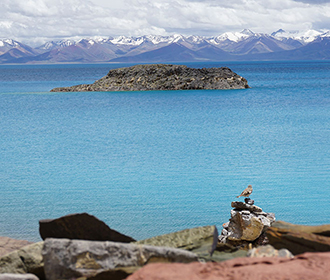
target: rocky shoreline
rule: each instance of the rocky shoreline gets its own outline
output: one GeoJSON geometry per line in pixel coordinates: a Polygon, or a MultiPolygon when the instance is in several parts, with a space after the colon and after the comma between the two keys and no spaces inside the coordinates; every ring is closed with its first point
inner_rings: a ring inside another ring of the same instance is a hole
{"type": "Polygon", "coordinates": [[[295,225],[275,220],[275,214],[265,212],[250,199],[245,197],[245,202],[232,201],[229,222],[224,223],[220,235],[216,226],[206,226],[189,229],[137,241],[133,238],[113,230],[102,221],[87,213],[72,214],[58,218],[39,221],[39,231],[43,241],[31,244],[25,241],[0,238],[0,280],[37,280],[78,279],[82,280],[123,279],[137,280],[144,279],[206,279],[242,279],[310,279],[312,274],[314,279],[329,279],[330,268],[327,264],[330,260],[330,225],[312,226],[295,225]]]}
{"type": "Polygon", "coordinates": [[[184,65],[158,64],[144,64],[110,70],[108,74],[104,77],[91,84],[85,84],[68,87],[61,87],[52,89],[51,92],[64,92],[97,91],[142,91],[165,90],[185,90],[208,89],[242,89],[249,88],[247,80],[235,73],[230,69],[226,67],[216,68],[204,68],[200,69],[194,68],[190,68],[184,65]]]}

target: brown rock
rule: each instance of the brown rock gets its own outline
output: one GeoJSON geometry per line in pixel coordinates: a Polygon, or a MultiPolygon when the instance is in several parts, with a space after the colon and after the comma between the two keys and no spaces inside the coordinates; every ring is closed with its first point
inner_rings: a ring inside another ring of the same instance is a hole
{"type": "Polygon", "coordinates": [[[135,241],[134,239],[130,237],[120,233],[110,228],[102,221],[93,216],[86,213],[80,213],[76,214],[72,214],[55,219],[39,220],[39,230],[41,238],[44,240],[47,238],[58,238],[77,239],[81,240],[104,241],[111,241],[127,243],[135,241]]]}
{"type": "Polygon", "coordinates": [[[33,243],[25,240],[18,240],[6,237],[0,237],[0,256],[2,256],[11,252],[19,249],[27,245],[31,244],[33,243]]]}
{"type": "Polygon", "coordinates": [[[149,279],[166,280],[178,279],[183,280],[242,280],[240,279],[249,280],[282,280],[286,279],[295,280],[322,280],[329,279],[330,271],[330,252],[325,253],[307,253],[297,256],[293,259],[281,258],[238,258],[220,263],[202,263],[180,264],[150,264],[142,268],[126,279],[129,280],[145,280],[149,279]]]}
{"type": "Polygon", "coordinates": [[[228,231],[232,233],[232,234],[228,236],[228,239],[232,241],[241,241],[239,240],[248,241],[253,241],[257,239],[261,234],[263,230],[264,226],[261,220],[254,216],[248,211],[244,212],[245,211],[237,211],[233,210],[232,213],[229,226],[228,227],[228,231]]]}
{"type": "Polygon", "coordinates": [[[316,226],[312,226],[298,225],[289,223],[282,221],[277,221],[271,226],[278,228],[284,229],[288,229],[301,232],[317,234],[320,235],[330,237],[330,224],[320,225],[316,226]]]}
{"type": "Polygon", "coordinates": [[[295,255],[304,253],[305,252],[323,252],[330,251],[330,237],[327,237],[311,233],[307,233],[293,230],[289,229],[285,229],[273,227],[267,228],[266,234],[269,240],[269,244],[271,244],[274,248],[279,249],[286,248],[295,255]]]}

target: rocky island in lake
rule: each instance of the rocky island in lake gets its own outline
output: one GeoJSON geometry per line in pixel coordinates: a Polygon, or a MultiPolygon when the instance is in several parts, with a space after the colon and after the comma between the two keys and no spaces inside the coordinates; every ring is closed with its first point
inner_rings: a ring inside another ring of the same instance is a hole
{"type": "Polygon", "coordinates": [[[84,84],[67,87],[61,87],[50,90],[53,92],[89,91],[139,91],[162,90],[183,90],[206,89],[240,89],[249,88],[247,80],[235,73],[230,69],[226,67],[216,68],[190,68],[184,65],[156,64],[147,65],[138,65],[110,70],[108,74],[92,84],[84,84]]]}

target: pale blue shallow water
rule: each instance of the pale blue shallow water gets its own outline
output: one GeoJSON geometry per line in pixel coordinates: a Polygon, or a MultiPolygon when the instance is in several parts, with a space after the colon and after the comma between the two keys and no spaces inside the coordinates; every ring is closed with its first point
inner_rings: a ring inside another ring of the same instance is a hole
{"type": "Polygon", "coordinates": [[[168,91],[138,92],[49,93],[50,88],[92,82],[106,74],[110,69],[125,65],[0,65],[0,236],[39,241],[38,220],[79,212],[87,212],[96,216],[113,228],[137,239],[141,239],[191,227],[215,224],[219,227],[230,218],[230,202],[249,184],[253,185],[254,191],[251,197],[265,211],[275,213],[277,219],[303,224],[319,224],[330,223],[329,185],[330,171],[330,62],[245,62],[188,64],[195,67],[226,66],[248,79],[251,89],[224,91],[168,91]]]}

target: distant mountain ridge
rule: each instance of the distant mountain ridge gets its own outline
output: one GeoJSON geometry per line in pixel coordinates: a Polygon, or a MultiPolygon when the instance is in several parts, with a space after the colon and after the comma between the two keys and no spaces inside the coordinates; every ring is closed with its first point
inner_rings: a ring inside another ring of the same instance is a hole
{"type": "Polygon", "coordinates": [[[0,39],[0,63],[90,63],[113,62],[144,62],[148,63],[159,62],[218,61],[253,60],[279,60],[330,59],[330,30],[321,31],[311,30],[304,32],[287,32],[281,29],[270,34],[258,33],[246,29],[240,32],[226,32],[218,36],[208,37],[191,35],[185,36],[178,34],[167,36],[148,35],[136,37],[119,36],[115,38],[111,37],[101,37],[85,38],[77,40],[67,39],[47,42],[40,46],[34,48],[11,39],[0,39]]]}

